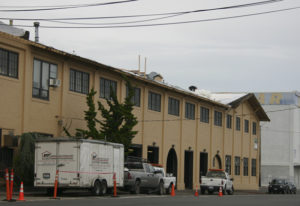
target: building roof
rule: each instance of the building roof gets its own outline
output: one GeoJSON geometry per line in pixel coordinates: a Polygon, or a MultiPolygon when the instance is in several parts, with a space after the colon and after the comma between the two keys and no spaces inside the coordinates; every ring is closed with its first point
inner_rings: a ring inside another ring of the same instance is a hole
{"type": "Polygon", "coordinates": [[[0,22],[0,31],[16,36],[21,37],[27,39],[29,39],[29,32],[25,30],[12,26],[8,25],[1,21],[0,22]]]}

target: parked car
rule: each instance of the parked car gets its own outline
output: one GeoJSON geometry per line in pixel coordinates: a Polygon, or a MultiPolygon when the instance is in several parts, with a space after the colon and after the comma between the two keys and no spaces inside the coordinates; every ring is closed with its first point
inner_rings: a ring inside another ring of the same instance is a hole
{"type": "Polygon", "coordinates": [[[142,191],[146,191],[149,193],[154,191],[161,195],[163,195],[165,190],[164,187],[164,178],[161,174],[160,172],[155,171],[152,165],[144,162],[127,162],[126,164],[125,162],[124,182],[124,187],[134,194],[138,194],[142,191]]]}
{"type": "Polygon", "coordinates": [[[157,173],[162,175],[164,182],[164,186],[165,192],[166,194],[170,194],[172,189],[172,184],[175,188],[176,184],[176,177],[173,176],[173,174],[166,173],[163,167],[159,165],[154,166],[153,164],[153,167],[156,172],[157,173]]]}
{"type": "Polygon", "coordinates": [[[297,189],[295,185],[293,185],[295,184],[289,181],[288,184],[288,189],[290,194],[296,194],[297,189]]]}
{"type": "Polygon", "coordinates": [[[274,179],[269,183],[268,190],[269,193],[280,193],[284,194],[289,192],[289,188],[288,181],[285,179],[281,179],[278,178],[274,179]]]}
{"type": "Polygon", "coordinates": [[[205,176],[201,178],[201,183],[200,187],[202,195],[203,193],[204,195],[206,190],[210,194],[212,194],[214,192],[219,191],[220,187],[222,188],[222,192],[224,195],[226,191],[228,193],[226,194],[232,195],[234,191],[233,182],[233,178],[230,178],[229,174],[223,170],[219,169],[210,169],[205,176]]]}

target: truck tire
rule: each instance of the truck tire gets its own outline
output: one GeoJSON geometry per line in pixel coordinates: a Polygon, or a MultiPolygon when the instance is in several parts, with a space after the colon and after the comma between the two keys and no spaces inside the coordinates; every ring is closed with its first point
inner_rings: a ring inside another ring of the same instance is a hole
{"type": "Polygon", "coordinates": [[[132,190],[131,193],[136,194],[140,194],[140,181],[138,180],[136,180],[135,185],[134,185],[132,190]]]}
{"type": "Polygon", "coordinates": [[[173,184],[172,182],[166,190],[166,194],[171,194],[172,190],[172,186],[173,184]]]}
{"type": "Polygon", "coordinates": [[[229,195],[233,195],[234,190],[232,185],[232,187],[228,190],[227,191],[228,196],[229,195]]]}
{"type": "Polygon", "coordinates": [[[94,183],[93,190],[93,194],[97,196],[99,196],[101,192],[101,182],[98,180],[97,179],[94,183]]]}
{"type": "Polygon", "coordinates": [[[158,186],[158,193],[159,195],[163,195],[164,193],[164,184],[161,180],[158,186]]]}
{"type": "Polygon", "coordinates": [[[105,180],[101,181],[100,195],[102,196],[106,194],[107,192],[107,184],[105,180]]]}

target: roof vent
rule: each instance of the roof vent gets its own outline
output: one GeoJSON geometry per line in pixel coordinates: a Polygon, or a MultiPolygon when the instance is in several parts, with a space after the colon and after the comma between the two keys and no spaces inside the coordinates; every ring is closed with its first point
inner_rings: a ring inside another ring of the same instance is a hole
{"type": "Polygon", "coordinates": [[[35,42],[38,43],[39,41],[39,29],[40,23],[38,22],[34,22],[35,32],[35,42]]]}
{"type": "Polygon", "coordinates": [[[194,91],[198,88],[197,87],[192,85],[192,86],[189,87],[189,90],[193,92],[196,92],[194,91]]]}

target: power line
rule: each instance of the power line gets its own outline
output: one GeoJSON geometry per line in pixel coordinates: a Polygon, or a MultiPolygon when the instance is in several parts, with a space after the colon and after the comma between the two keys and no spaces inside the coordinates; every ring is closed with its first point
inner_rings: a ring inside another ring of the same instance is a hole
{"type": "Polygon", "coordinates": [[[28,12],[45,11],[59,10],[70,9],[78,8],[89,7],[102,6],[115,4],[126,3],[127,3],[135,1],[139,1],[137,0],[124,0],[122,1],[118,1],[102,3],[88,4],[73,5],[65,6],[60,6],[47,8],[29,9],[12,9],[0,10],[0,12],[28,12]]]}
{"type": "Polygon", "coordinates": [[[220,10],[232,9],[239,8],[255,6],[273,3],[276,3],[285,0],[268,0],[266,1],[262,1],[245,4],[236,5],[224,7],[220,7],[208,9],[200,9],[187,11],[175,12],[160,13],[144,14],[132,15],[112,16],[92,17],[80,17],[60,18],[0,18],[4,20],[8,20],[12,19],[22,21],[36,21],[65,20],[88,20],[103,19],[107,19],[128,18],[144,17],[157,16],[164,16],[169,15],[184,14],[193,13],[204,12],[220,10]]]}
{"type": "MultiPolygon", "coordinates": [[[[187,21],[173,22],[166,23],[146,24],[133,25],[115,26],[67,26],[69,27],[61,26],[39,26],[42,28],[64,29],[96,29],[115,28],[127,28],[146,27],[162,26],[171,25],[188,24],[195,23],[206,22],[223,20],[239,18],[254,16],[256,16],[266,14],[281,12],[286,11],[300,9],[300,5],[299,7],[293,7],[284,9],[268,11],[264,12],[253,13],[241,15],[232,16],[226,17],[215,18],[196,20],[187,21]]],[[[16,25],[14,26],[25,27],[32,27],[34,26],[28,25],[16,25]]]]}

